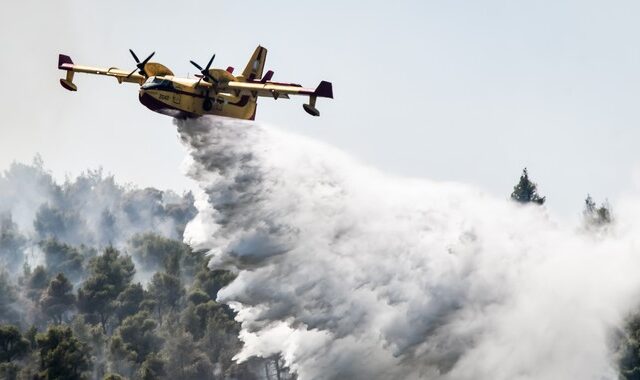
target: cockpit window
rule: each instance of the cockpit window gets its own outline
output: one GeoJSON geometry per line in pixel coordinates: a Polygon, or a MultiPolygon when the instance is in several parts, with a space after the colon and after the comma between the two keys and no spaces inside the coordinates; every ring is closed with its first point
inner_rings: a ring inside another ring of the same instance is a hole
{"type": "Polygon", "coordinates": [[[164,79],[162,77],[158,77],[154,76],[153,77],[149,77],[146,81],[145,84],[157,83],[161,83],[164,79]]]}
{"type": "Polygon", "coordinates": [[[172,83],[171,81],[162,77],[151,77],[147,79],[147,81],[143,84],[143,88],[148,89],[169,89],[173,88],[172,83]]]}

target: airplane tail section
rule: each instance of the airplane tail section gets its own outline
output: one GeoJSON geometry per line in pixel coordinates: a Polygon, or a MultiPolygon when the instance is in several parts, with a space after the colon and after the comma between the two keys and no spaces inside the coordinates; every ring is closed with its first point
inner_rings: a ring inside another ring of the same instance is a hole
{"type": "MultiPolygon", "coordinates": [[[[267,49],[259,45],[255,50],[249,61],[243,71],[241,76],[242,80],[249,82],[262,79],[267,53],[267,49]]],[[[257,94],[253,94],[249,95],[243,95],[238,103],[233,104],[242,107],[245,113],[245,118],[254,121],[257,107],[257,94]]],[[[274,75],[272,74],[267,74],[267,76],[274,75]]]]}
{"type": "Polygon", "coordinates": [[[252,56],[244,70],[242,75],[245,79],[249,81],[258,79],[262,78],[264,68],[267,54],[267,49],[259,45],[255,50],[252,56]]]}
{"type": "Polygon", "coordinates": [[[63,54],[59,54],[58,63],[58,69],[66,71],[66,79],[60,79],[60,83],[62,87],[70,91],[77,91],[77,86],[73,82],[74,73],[73,68],[74,64],[72,60],[69,56],[63,54]]]}

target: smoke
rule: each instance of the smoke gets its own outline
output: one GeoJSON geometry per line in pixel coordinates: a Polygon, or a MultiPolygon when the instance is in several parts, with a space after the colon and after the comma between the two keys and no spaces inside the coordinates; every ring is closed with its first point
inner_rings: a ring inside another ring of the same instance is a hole
{"type": "MultiPolygon", "coordinates": [[[[90,258],[96,256],[102,248],[111,245],[132,255],[137,267],[136,279],[146,283],[158,266],[151,267],[140,255],[140,249],[134,243],[148,239],[181,239],[186,224],[196,213],[192,193],[178,195],[170,191],[162,191],[152,188],[139,189],[131,185],[117,184],[113,176],[105,176],[101,170],[89,170],[74,178],[68,178],[62,183],[57,182],[45,168],[40,156],[36,156],[32,164],[14,163],[0,175],[0,275],[6,272],[13,282],[20,281],[20,276],[29,278],[29,271],[40,265],[45,266],[50,275],[62,272],[76,285],[83,279],[84,271],[90,258]]],[[[21,293],[21,301],[17,305],[28,305],[21,293]]]]}
{"type": "Polygon", "coordinates": [[[627,201],[622,214],[606,236],[595,236],[551,220],[542,207],[520,206],[504,199],[496,199],[471,186],[388,176],[365,166],[329,146],[255,123],[213,118],[177,122],[179,132],[190,153],[186,163],[187,172],[202,186],[195,203],[199,213],[185,230],[185,240],[196,249],[209,248],[212,267],[230,268],[238,272],[237,280],[219,293],[219,299],[232,305],[242,323],[241,339],[246,343],[236,358],[242,361],[254,356],[267,357],[279,353],[301,379],[384,379],[395,378],[464,379],[617,379],[615,344],[625,317],[636,307],[640,288],[638,244],[640,208],[638,202],[627,201]]]}
{"type": "Polygon", "coordinates": [[[105,176],[101,170],[89,170],[74,179],[68,179],[62,184],[57,183],[45,169],[40,158],[36,157],[32,166],[14,162],[0,177],[0,215],[16,224],[21,232],[37,240],[52,237],[69,244],[77,245],[81,244],[104,246],[110,244],[122,247],[133,234],[155,231],[160,235],[172,238],[181,238],[184,224],[193,216],[191,195],[180,196],[170,191],[161,191],[153,188],[139,189],[134,187],[117,184],[113,176],[105,176]]]}

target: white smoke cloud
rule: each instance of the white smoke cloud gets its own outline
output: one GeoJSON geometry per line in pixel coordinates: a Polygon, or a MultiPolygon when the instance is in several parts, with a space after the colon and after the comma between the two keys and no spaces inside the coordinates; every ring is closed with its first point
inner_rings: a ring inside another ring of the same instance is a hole
{"type": "Polygon", "coordinates": [[[49,235],[53,235],[60,240],[74,245],[89,244],[103,246],[111,244],[123,249],[128,239],[135,234],[151,231],[172,238],[180,238],[183,219],[190,217],[191,200],[189,195],[180,196],[170,191],[161,191],[153,188],[139,189],[132,186],[118,184],[113,176],[105,176],[101,170],[88,170],[76,178],[67,180],[61,184],[57,183],[47,170],[38,155],[32,165],[14,163],[4,172],[0,174],[0,215],[8,216],[18,227],[21,232],[32,237],[35,242],[49,235]],[[37,231],[39,223],[42,227],[42,231],[37,231]]]}
{"type": "Polygon", "coordinates": [[[200,214],[186,227],[185,240],[194,247],[211,249],[211,266],[237,269],[239,277],[218,295],[237,310],[245,345],[237,360],[280,353],[301,379],[414,379],[617,379],[614,342],[624,317],[637,306],[640,286],[638,247],[640,204],[629,200],[623,208],[639,212],[621,212],[609,235],[596,237],[550,220],[542,207],[522,207],[504,199],[496,199],[468,185],[391,177],[366,167],[331,147],[255,123],[212,118],[178,122],[179,131],[191,154],[186,166],[189,175],[198,181],[202,189],[195,202],[200,214]]]}

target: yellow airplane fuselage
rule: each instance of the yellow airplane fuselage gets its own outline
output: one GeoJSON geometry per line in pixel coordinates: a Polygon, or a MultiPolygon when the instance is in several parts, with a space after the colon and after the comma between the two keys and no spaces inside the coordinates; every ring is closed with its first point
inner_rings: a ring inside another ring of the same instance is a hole
{"type": "Polygon", "coordinates": [[[208,114],[243,119],[251,119],[255,116],[256,106],[256,101],[248,95],[235,96],[229,93],[220,93],[216,94],[213,90],[207,91],[197,87],[198,79],[182,78],[171,76],[157,76],[150,78],[142,84],[139,93],[139,101],[148,108],[153,111],[179,118],[195,117],[208,114]]]}

